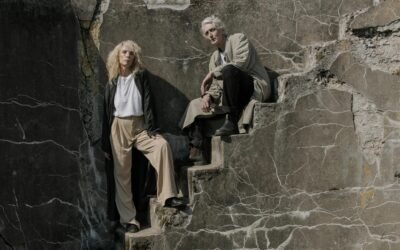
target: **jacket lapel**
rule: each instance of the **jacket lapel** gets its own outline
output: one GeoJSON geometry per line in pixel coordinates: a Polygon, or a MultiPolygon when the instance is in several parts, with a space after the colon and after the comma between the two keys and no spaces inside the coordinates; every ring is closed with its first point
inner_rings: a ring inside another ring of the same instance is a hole
{"type": "Polygon", "coordinates": [[[137,88],[138,88],[139,91],[143,98],[143,84],[141,80],[141,72],[137,72],[134,76],[135,83],[137,88]]]}
{"type": "Polygon", "coordinates": [[[231,36],[229,36],[226,38],[225,49],[224,53],[225,55],[225,59],[226,63],[228,63],[232,61],[233,53],[232,55],[231,40],[230,42],[231,36]]]}

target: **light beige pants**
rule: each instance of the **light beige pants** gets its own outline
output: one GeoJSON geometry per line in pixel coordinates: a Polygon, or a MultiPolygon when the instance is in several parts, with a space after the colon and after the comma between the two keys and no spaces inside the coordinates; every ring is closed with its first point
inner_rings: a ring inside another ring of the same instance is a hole
{"type": "Polygon", "coordinates": [[[132,147],[136,148],[143,153],[157,172],[157,200],[163,205],[165,205],[165,201],[169,198],[177,196],[176,186],[174,176],[174,169],[172,151],[167,141],[160,135],[150,138],[144,128],[144,123],[143,116],[135,117],[121,118],[115,117],[112,125],[110,137],[114,162],[114,172],[116,187],[116,205],[120,215],[120,219],[121,223],[126,223],[140,225],[136,219],[136,210],[132,200],[131,181],[132,155],[132,147]]]}

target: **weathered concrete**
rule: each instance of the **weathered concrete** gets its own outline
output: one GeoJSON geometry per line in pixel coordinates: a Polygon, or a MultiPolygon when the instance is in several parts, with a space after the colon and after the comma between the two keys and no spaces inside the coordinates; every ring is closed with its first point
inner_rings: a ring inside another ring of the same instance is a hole
{"type": "MultiPolygon", "coordinates": [[[[252,134],[232,137],[231,141],[224,144],[224,167],[218,176],[194,180],[197,192],[194,198],[193,212],[187,226],[167,232],[152,242],[152,249],[385,249],[394,249],[400,246],[398,178],[399,104],[398,49],[398,15],[385,14],[390,6],[392,14],[400,10],[394,1],[353,3],[341,1],[341,8],[334,8],[325,2],[321,8],[313,9],[303,1],[294,3],[308,15],[291,16],[310,30],[322,30],[327,21],[317,29],[311,24],[313,19],[305,21],[317,11],[329,10],[331,15],[338,15],[338,19],[332,18],[331,32],[327,34],[296,29],[296,43],[304,55],[294,71],[284,75],[283,64],[275,63],[273,69],[281,73],[279,91],[280,96],[278,104],[260,104],[256,106],[255,126],[252,134]],[[373,19],[371,15],[381,17],[373,19]]],[[[280,34],[290,29],[287,25],[277,25],[284,30],[280,34]]]]}
{"type": "Polygon", "coordinates": [[[160,90],[155,93],[159,109],[174,110],[172,113],[162,112],[159,116],[160,123],[167,131],[175,133],[178,131],[177,124],[189,100],[198,96],[200,83],[206,73],[209,57],[212,50],[206,43],[199,32],[199,24],[205,16],[216,13],[225,21],[229,33],[245,32],[256,46],[264,65],[280,73],[291,73],[307,71],[315,66],[314,53],[314,47],[319,47],[335,41],[339,34],[339,27],[341,16],[372,6],[372,2],[368,0],[347,1],[335,0],[316,4],[312,1],[252,1],[250,5],[247,1],[224,1],[194,0],[190,1],[190,6],[183,10],[174,10],[174,4],[185,4],[189,1],[144,1],[148,5],[144,5],[142,0],[135,0],[129,1],[115,0],[110,3],[108,10],[105,14],[101,32],[101,42],[100,50],[104,61],[109,51],[119,42],[128,39],[133,39],[142,47],[148,69],[161,78],[161,83],[155,84],[154,88],[160,90]],[[151,3],[159,2],[164,8],[152,9],[147,6],[151,3]]]}
{"type": "Polygon", "coordinates": [[[170,222],[164,233],[157,231],[143,241],[136,240],[144,235],[127,236],[132,248],[178,249],[396,249],[400,247],[399,184],[400,169],[398,165],[400,126],[399,96],[400,38],[399,2],[395,0],[295,0],[256,0],[246,1],[180,0],[26,1],[7,0],[0,3],[1,38],[0,51],[0,111],[3,115],[0,127],[0,157],[5,166],[0,169],[0,180],[4,188],[0,189],[0,248],[31,249],[110,249],[110,236],[106,234],[105,189],[102,155],[94,144],[101,136],[101,106],[103,88],[106,81],[104,62],[108,52],[121,40],[133,39],[142,46],[146,66],[153,73],[152,81],[159,123],[181,156],[187,154],[173,134],[179,133],[178,122],[189,100],[199,95],[199,85],[207,70],[211,50],[199,33],[199,23],[204,17],[215,13],[225,20],[229,32],[244,32],[255,45],[265,66],[279,73],[278,104],[257,104],[254,128],[250,135],[235,136],[223,142],[223,168],[209,175],[192,178],[193,204],[190,215],[179,217],[167,211],[158,212],[164,222],[170,222]]]}
{"type": "Polygon", "coordinates": [[[102,166],[95,156],[100,154],[90,144],[81,120],[79,91],[80,87],[79,51],[78,44],[81,38],[80,27],[69,1],[1,1],[0,6],[0,57],[2,62],[0,68],[0,111],[1,115],[0,132],[0,157],[2,164],[0,171],[0,249],[75,249],[105,247],[109,241],[104,225],[105,209],[104,195],[105,190],[102,166]]]}

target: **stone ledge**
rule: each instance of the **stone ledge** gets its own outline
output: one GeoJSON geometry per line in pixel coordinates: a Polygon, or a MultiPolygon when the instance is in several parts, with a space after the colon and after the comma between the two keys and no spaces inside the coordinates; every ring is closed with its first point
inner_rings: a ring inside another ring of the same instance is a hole
{"type": "Polygon", "coordinates": [[[148,228],[135,233],[126,233],[125,236],[125,244],[124,249],[134,250],[135,249],[152,249],[152,247],[157,239],[161,234],[161,230],[160,229],[152,228],[148,228]]]}
{"type": "Polygon", "coordinates": [[[218,174],[220,170],[223,166],[224,159],[223,152],[223,144],[220,137],[213,136],[211,143],[212,152],[211,153],[211,163],[207,165],[189,167],[187,170],[188,190],[189,201],[189,205],[193,204],[194,193],[201,189],[199,183],[199,181],[214,175],[218,174]]]}

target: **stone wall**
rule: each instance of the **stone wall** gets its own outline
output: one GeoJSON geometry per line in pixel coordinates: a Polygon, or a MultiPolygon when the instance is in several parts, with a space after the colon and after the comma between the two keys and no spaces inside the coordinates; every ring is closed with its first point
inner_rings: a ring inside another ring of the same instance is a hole
{"type": "Polygon", "coordinates": [[[106,244],[107,238],[102,236],[105,232],[105,190],[102,160],[95,148],[91,146],[88,135],[83,126],[80,93],[84,89],[81,80],[83,76],[80,67],[80,45],[82,41],[81,31],[75,11],[69,1],[7,1],[0,1],[0,57],[2,62],[0,66],[0,158],[2,163],[0,169],[0,249],[82,249],[106,244]]]}
{"type": "Polygon", "coordinates": [[[0,170],[0,249],[56,249],[109,248],[110,239],[106,232],[104,165],[101,153],[95,144],[100,137],[101,104],[103,87],[106,81],[104,62],[108,52],[120,41],[132,38],[142,46],[146,66],[153,74],[153,86],[159,123],[167,133],[179,133],[178,122],[189,100],[199,95],[199,85],[207,70],[208,60],[212,50],[199,34],[199,23],[206,15],[217,14],[225,21],[229,32],[245,32],[256,47],[265,65],[280,74],[279,96],[278,103],[267,111],[260,109],[253,134],[233,137],[231,143],[225,145],[225,168],[219,176],[201,183],[203,189],[196,196],[193,212],[185,226],[167,233],[151,244],[154,248],[201,249],[217,248],[224,249],[397,249],[400,241],[398,167],[399,121],[399,21],[400,3],[396,0],[279,0],[221,0],[145,0],[25,1],[8,0],[0,2],[0,60],[0,113],[0,157],[4,165],[0,170]]]}

